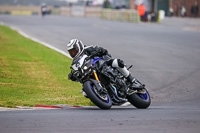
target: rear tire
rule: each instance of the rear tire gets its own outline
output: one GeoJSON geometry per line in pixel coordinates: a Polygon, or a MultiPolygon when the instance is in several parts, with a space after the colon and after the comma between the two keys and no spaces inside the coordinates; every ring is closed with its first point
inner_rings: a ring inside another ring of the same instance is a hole
{"type": "Polygon", "coordinates": [[[88,98],[97,106],[102,109],[110,109],[112,106],[112,102],[110,97],[109,94],[103,94],[101,97],[101,94],[97,92],[97,90],[94,83],[91,81],[86,81],[84,84],[84,90],[87,95],[88,98]]]}
{"type": "Polygon", "coordinates": [[[137,93],[133,93],[132,95],[128,96],[127,97],[128,101],[134,106],[139,109],[145,109],[149,107],[151,103],[151,99],[149,94],[147,90],[145,88],[146,93],[145,94],[137,93]]]}

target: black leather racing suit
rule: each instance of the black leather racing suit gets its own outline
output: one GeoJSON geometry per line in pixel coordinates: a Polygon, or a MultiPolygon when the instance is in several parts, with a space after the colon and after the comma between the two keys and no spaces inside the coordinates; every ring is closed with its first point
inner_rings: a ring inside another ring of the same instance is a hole
{"type": "Polygon", "coordinates": [[[105,55],[108,55],[110,58],[111,56],[106,49],[105,49],[101,47],[90,45],[92,46],[85,46],[83,53],[89,56],[97,52],[97,54],[96,55],[101,57],[105,55]]]}
{"type": "MultiPolygon", "coordinates": [[[[96,55],[101,57],[105,55],[108,55],[110,58],[111,59],[106,62],[106,64],[118,69],[118,71],[122,73],[125,77],[128,77],[130,73],[125,66],[124,62],[122,61],[124,60],[118,59],[112,59],[110,54],[109,54],[107,50],[101,47],[90,45],[92,46],[85,46],[83,53],[84,54],[85,54],[89,56],[95,53],[97,53],[96,55]]],[[[69,73],[68,77],[73,81],[75,81],[75,79],[72,74],[73,73],[69,73]]]]}

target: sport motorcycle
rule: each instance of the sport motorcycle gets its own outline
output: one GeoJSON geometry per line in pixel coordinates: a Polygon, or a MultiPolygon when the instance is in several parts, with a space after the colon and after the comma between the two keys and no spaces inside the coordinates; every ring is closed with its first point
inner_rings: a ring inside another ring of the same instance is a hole
{"type": "MultiPolygon", "coordinates": [[[[89,98],[95,105],[102,109],[109,109],[114,105],[121,105],[127,102],[129,102],[134,106],[137,108],[142,109],[148,108],[150,106],[151,100],[150,96],[144,84],[143,84],[136,79],[134,79],[134,83],[135,89],[131,89],[132,85],[132,84],[127,81],[127,80],[117,69],[107,65],[106,61],[107,61],[111,58],[108,56],[104,56],[100,57],[95,53],[87,57],[85,53],[73,60],[71,68],[71,73],[77,82],[79,82],[83,85],[82,92],[83,92],[85,97],[89,98]]],[[[132,65],[128,68],[129,70],[132,66],[132,65]]]]}

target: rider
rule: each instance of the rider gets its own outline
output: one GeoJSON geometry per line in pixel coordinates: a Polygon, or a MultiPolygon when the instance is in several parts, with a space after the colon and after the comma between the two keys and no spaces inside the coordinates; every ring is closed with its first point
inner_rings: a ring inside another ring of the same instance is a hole
{"type": "MultiPolygon", "coordinates": [[[[140,88],[136,88],[134,84],[133,84],[135,80],[131,74],[127,69],[124,63],[121,59],[111,59],[111,57],[107,50],[101,47],[90,45],[92,46],[84,46],[82,42],[80,40],[76,39],[72,39],[67,45],[67,49],[70,55],[73,59],[75,59],[80,56],[80,55],[85,54],[89,56],[95,53],[96,52],[98,57],[99,56],[108,55],[110,58],[106,63],[107,63],[107,65],[114,67],[112,68],[117,68],[119,72],[123,73],[122,74],[132,85],[131,89],[134,90],[136,90],[140,88]]],[[[75,79],[72,74],[73,73],[69,73],[68,77],[73,81],[75,81],[75,79]]]]}

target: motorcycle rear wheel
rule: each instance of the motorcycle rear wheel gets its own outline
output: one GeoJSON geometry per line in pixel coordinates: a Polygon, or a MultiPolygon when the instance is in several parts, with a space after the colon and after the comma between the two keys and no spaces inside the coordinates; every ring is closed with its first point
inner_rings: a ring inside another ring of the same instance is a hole
{"type": "Polygon", "coordinates": [[[97,106],[102,109],[110,109],[112,106],[112,102],[110,97],[109,94],[102,94],[98,92],[96,87],[94,83],[91,81],[86,81],[84,84],[84,90],[87,95],[88,98],[97,106]]]}

